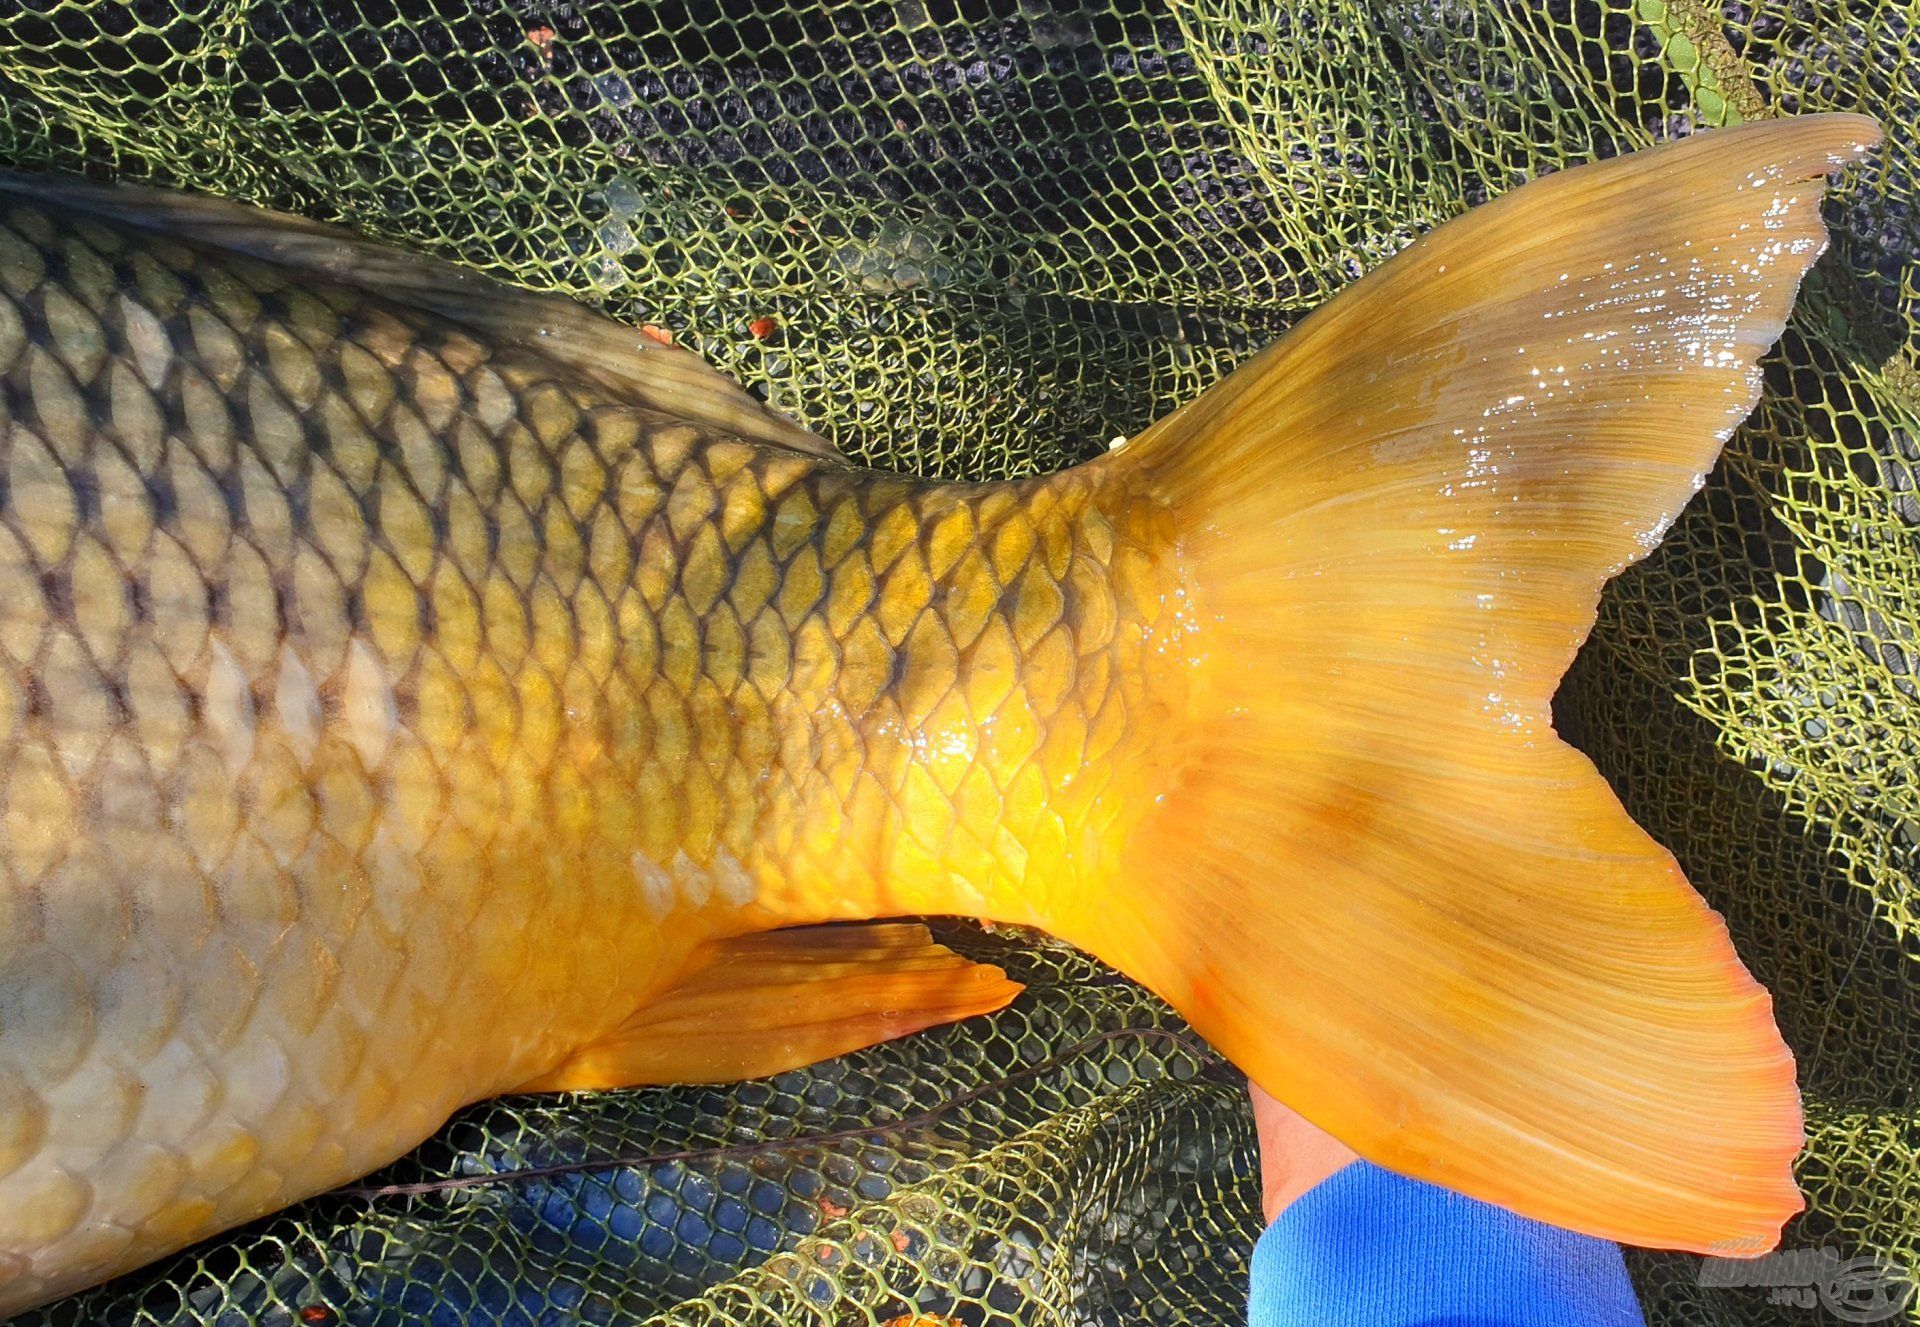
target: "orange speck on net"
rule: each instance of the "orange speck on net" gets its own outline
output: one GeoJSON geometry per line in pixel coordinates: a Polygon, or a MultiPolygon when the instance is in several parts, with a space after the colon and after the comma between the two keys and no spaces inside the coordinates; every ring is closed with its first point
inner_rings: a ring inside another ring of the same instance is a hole
{"type": "Polygon", "coordinates": [[[847,1215],[850,1209],[833,1201],[826,1197],[822,1197],[817,1200],[820,1209],[824,1215],[830,1218],[838,1218],[847,1215]]]}
{"type": "Polygon", "coordinates": [[[308,1305],[299,1309],[298,1316],[300,1323],[326,1327],[337,1322],[337,1317],[331,1309],[322,1305],[308,1305]]]}
{"type": "Polygon", "coordinates": [[[911,1242],[909,1236],[903,1231],[894,1231],[891,1235],[891,1241],[896,1252],[904,1254],[908,1251],[911,1242]]]}
{"type": "Polygon", "coordinates": [[[756,338],[764,340],[769,338],[778,330],[779,324],[777,318],[770,316],[763,316],[753,320],[749,325],[749,330],[756,338]]]}
{"type": "Polygon", "coordinates": [[[656,324],[649,323],[643,325],[640,329],[641,333],[650,339],[662,345],[673,345],[673,335],[671,331],[656,324]]]}
{"type": "Polygon", "coordinates": [[[543,59],[551,58],[551,48],[558,35],[552,27],[542,24],[527,29],[525,33],[527,41],[537,49],[543,59]]]}
{"type": "Polygon", "coordinates": [[[964,1327],[959,1318],[942,1315],[906,1314],[886,1320],[880,1327],[964,1327]]]}

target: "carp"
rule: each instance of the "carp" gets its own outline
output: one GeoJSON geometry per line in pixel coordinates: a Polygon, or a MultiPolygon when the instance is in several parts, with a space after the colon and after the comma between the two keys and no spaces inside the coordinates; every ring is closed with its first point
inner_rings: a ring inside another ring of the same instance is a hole
{"type": "Polygon", "coordinates": [[[206,199],[17,174],[0,181],[0,1314],[20,1311],[362,1175],[416,1147],[462,1105],[498,1094],[762,1076],[1004,1005],[1019,988],[897,918],[956,913],[1047,929],[1151,987],[1263,1087],[1370,1159],[1543,1220],[1643,1246],[1763,1252],[1800,1203],[1790,1168],[1803,1136],[1792,1058],[1718,917],[1551,723],[1549,703],[1611,577],[1655,546],[1760,394],[1759,368],[1824,240],[1825,177],[1878,141],[1868,119],[1827,115],[1745,124],[1543,177],[1447,223],[1358,281],[1206,393],[1110,453],[1061,473],[1008,483],[930,482],[862,469],[684,352],[578,307],[307,222],[206,199]]]}

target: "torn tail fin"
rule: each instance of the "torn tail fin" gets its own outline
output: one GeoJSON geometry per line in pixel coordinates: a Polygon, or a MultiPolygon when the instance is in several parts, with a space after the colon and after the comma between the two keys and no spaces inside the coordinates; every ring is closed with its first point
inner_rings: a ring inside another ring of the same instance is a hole
{"type": "Polygon", "coordinates": [[[1200,639],[1189,755],[1163,803],[1124,849],[1121,894],[1056,927],[1154,987],[1271,1093],[1375,1161],[1563,1226],[1642,1245],[1757,1254],[1801,1204],[1790,1169],[1803,1134],[1791,1056],[1723,927],[1665,851],[1633,823],[1590,763],[1553,734],[1548,703],[1594,619],[1600,586],[1655,545],[1759,394],[1757,359],[1780,334],[1799,280],[1826,242],[1818,208],[1826,174],[1878,141],[1864,118],[1824,116],[1748,124],[1544,178],[1446,225],[1358,283],[1214,389],[1096,466],[1172,508],[1200,639]]]}

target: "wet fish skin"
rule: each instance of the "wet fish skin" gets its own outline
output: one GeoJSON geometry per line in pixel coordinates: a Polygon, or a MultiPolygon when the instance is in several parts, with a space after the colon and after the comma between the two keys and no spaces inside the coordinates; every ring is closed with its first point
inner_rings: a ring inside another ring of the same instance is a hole
{"type": "Polygon", "coordinates": [[[927,485],[726,436],[614,400],[532,350],[489,347],[436,318],[249,260],[13,200],[0,227],[0,1315],[67,1292],[371,1170],[418,1144],[459,1105],[538,1080],[631,1015],[705,940],[784,924],[955,909],[1023,918],[1095,860],[1131,800],[1111,785],[1153,771],[1142,745],[1181,677],[1157,661],[1183,631],[1163,509],[1072,473],[1026,484],[927,485]]]}

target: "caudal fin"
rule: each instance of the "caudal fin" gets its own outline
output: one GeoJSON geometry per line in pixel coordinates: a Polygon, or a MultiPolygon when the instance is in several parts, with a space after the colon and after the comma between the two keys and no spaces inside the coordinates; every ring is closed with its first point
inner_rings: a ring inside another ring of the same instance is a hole
{"type": "Polygon", "coordinates": [[[1372,1160],[1547,1221],[1639,1245],[1758,1254],[1801,1205],[1790,1164],[1803,1139],[1792,1058],[1722,925],[1665,851],[1634,824],[1589,762],[1553,734],[1549,698],[1593,621],[1603,582],[1654,547],[1761,390],[1756,360],[1780,334],[1799,280],[1826,243],[1819,210],[1825,175],[1878,142],[1871,120],[1830,115],[1747,124],[1541,179],[1448,224],[1359,282],[1231,377],[1103,462],[1116,483],[1172,507],[1202,650],[1184,770],[1125,851],[1123,895],[1057,927],[1158,990],[1261,1085],[1372,1160]]]}

